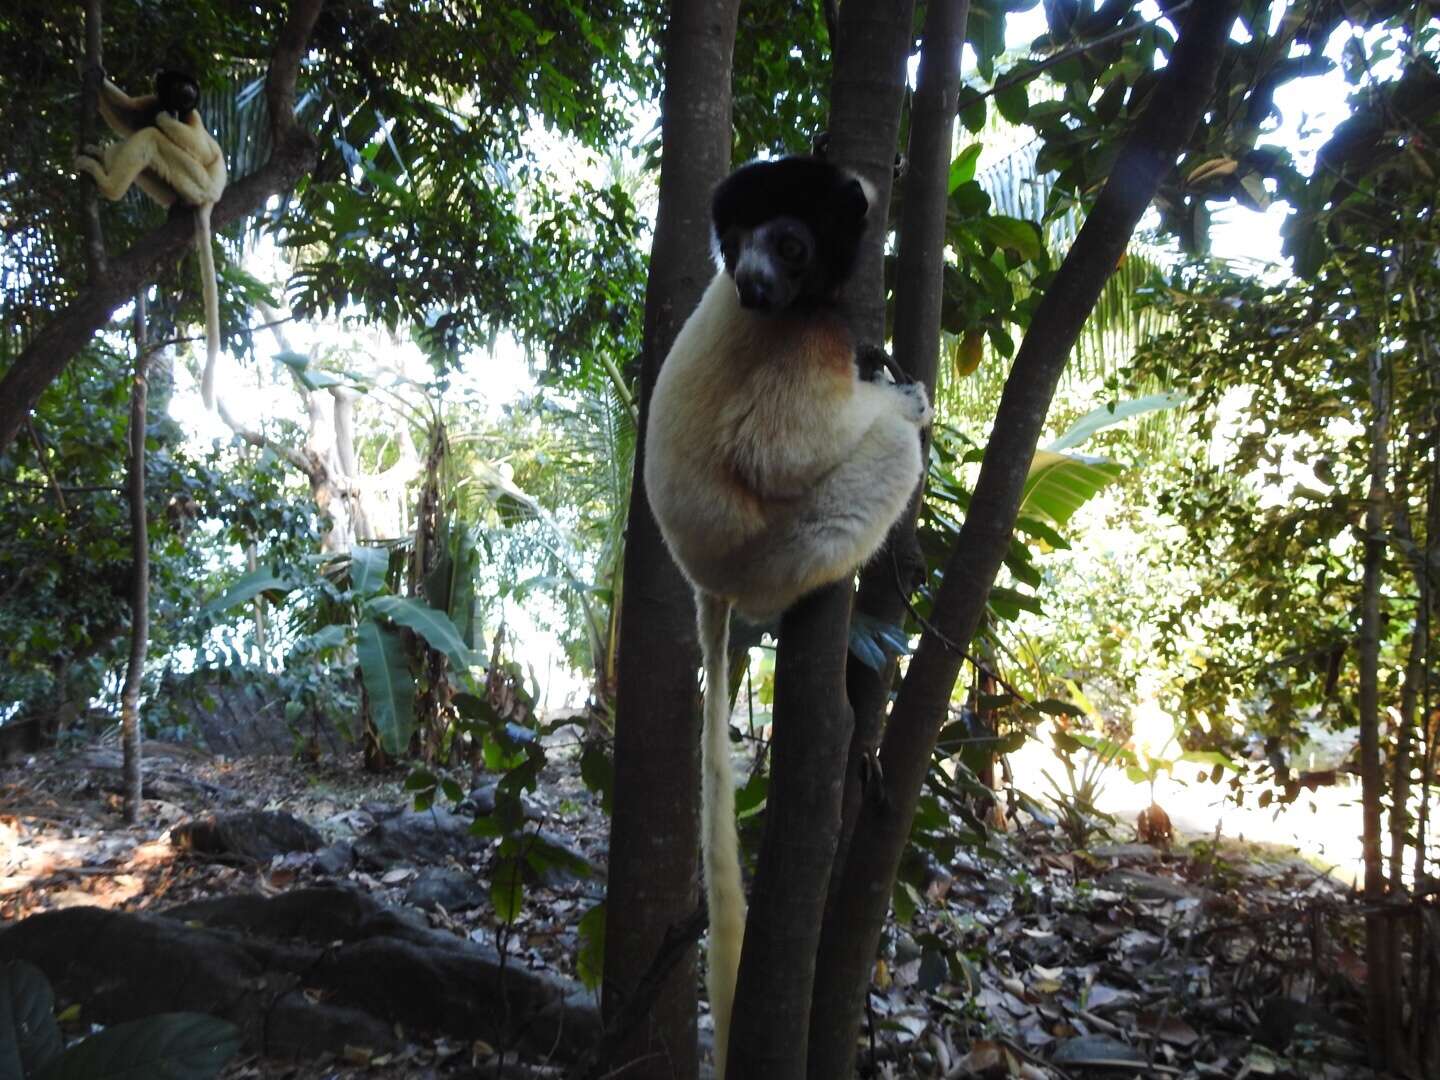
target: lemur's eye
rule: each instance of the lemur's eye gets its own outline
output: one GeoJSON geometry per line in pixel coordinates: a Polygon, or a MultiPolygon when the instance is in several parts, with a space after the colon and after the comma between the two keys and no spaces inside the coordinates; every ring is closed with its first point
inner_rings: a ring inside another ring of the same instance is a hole
{"type": "Polygon", "coordinates": [[[804,243],[795,236],[785,236],[779,242],[779,252],[781,257],[790,262],[799,262],[804,258],[806,251],[804,243]]]}

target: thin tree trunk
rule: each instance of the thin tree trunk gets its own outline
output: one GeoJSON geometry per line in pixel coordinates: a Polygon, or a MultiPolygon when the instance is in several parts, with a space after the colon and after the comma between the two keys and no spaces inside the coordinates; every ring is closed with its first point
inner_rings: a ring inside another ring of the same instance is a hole
{"type": "MultiPolygon", "coordinates": [[[[1416,752],[1419,768],[1418,812],[1415,829],[1412,879],[1418,886],[1426,877],[1430,793],[1435,761],[1435,727],[1432,716],[1430,640],[1435,598],[1428,569],[1440,554],[1440,449],[1436,440],[1440,433],[1440,358],[1428,333],[1420,332],[1418,341],[1430,406],[1425,417],[1427,427],[1418,440],[1429,444],[1424,483],[1425,545],[1419,553],[1418,564],[1424,571],[1418,574],[1421,619],[1420,626],[1421,643],[1419,713],[1416,752]]],[[[1432,1039],[1431,1026],[1417,1019],[1428,1015],[1430,988],[1424,975],[1428,969],[1426,953],[1427,935],[1431,928],[1422,910],[1415,920],[1410,974],[1411,1014],[1409,1049],[1411,1061],[1427,1065],[1427,1037],[1432,1039]]],[[[1413,311],[1416,318],[1422,320],[1431,312],[1413,311]]]]}
{"type": "MultiPolygon", "coordinates": [[[[646,298],[644,350],[641,360],[640,421],[627,534],[617,673],[614,802],[607,895],[607,920],[602,1007],[607,1024],[614,1024],[665,942],[667,929],[682,924],[698,906],[699,767],[700,715],[697,676],[699,657],[691,590],[668,555],[650,509],[643,486],[644,428],[655,379],[673,340],[711,277],[709,200],[712,189],[729,168],[731,138],[730,74],[740,0],[672,0],[665,43],[666,81],[662,105],[662,165],[656,226],[646,298]]],[[[698,1073],[695,952],[689,948],[665,980],[649,1024],[623,1040],[605,1064],[629,1080],[692,1078],[698,1073]]]]}
{"type": "Polygon", "coordinates": [[[900,857],[906,843],[930,759],[963,658],[952,645],[967,646],[978,625],[990,589],[1009,544],[1026,476],[1059,378],[1075,340],[1163,176],[1170,169],[1209,99],[1239,0],[1216,0],[1189,9],[1180,37],[1151,100],[1121,152],[1099,198],[1041,302],[1007,380],[971,504],[936,597],[932,631],[927,629],[909,666],[881,746],[880,760],[886,799],[864,801],[843,873],[844,879],[822,938],[812,1023],[810,1078],[822,1080],[853,1076],[861,1012],[900,857]]]}
{"type": "Polygon", "coordinates": [[[147,420],[147,371],[150,354],[147,338],[145,294],[141,291],[135,298],[134,331],[136,354],[130,404],[128,497],[130,505],[132,553],[131,644],[122,696],[122,734],[124,789],[124,820],[131,825],[139,820],[142,796],[142,738],[139,703],[149,632],[148,532],[145,497],[145,444],[147,420]]]}
{"type": "MultiPolygon", "coordinates": [[[[908,158],[902,219],[899,226],[894,325],[894,356],[901,369],[925,385],[932,402],[935,395],[942,309],[946,206],[961,76],[961,60],[970,0],[931,0],[926,12],[916,87],[911,104],[908,158]]],[[[847,660],[846,691],[855,715],[835,865],[843,865],[860,806],[867,761],[878,748],[884,711],[897,666],[891,659],[877,672],[852,653],[847,660]]],[[[877,558],[861,572],[855,607],[871,619],[889,626],[904,623],[908,570],[898,553],[916,550],[915,528],[924,482],[877,558]]],[[[841,877],[837,873],[831,879],[831,903],[841,877]]],[[[924,432],[924,452],[928,459],[930,432],[924,432]]]]}
{"type": "MultiPolygon", "coordinates": [[[[818,591],[783,615],[776,663],[771,785],[736,991],[727,1075],[745,1080],[798,1080],[806,1073],[807,1035],[819,935],[839,830],[846,757],[852,727],[844,680],[852,584],[848,581],[818,591]]],[[[829,158],[859,173],[875,186],[876,204],[844,302],[856,341],[880,345],[884,338],[883,250],[907,58],[910,49],[913,3],[908,0],[848,0],[841,8],[835,45],[829,158]]]]}
{"type": "MultiPolygon", "coordinates": [[[[267,617],[266,601],[263,595],[257,595],[252,602],[252,613],[255,631],[255,640],[257,656],[261,670],[268,670],[267,617]]],[[[254,573],[258,568],[258,547],[252,537],[247,543],[245,549],[247,571],[254,573]]]]}
{"type": "MultiPolygon", "coordinates": [[[[85,0],[85,69],[82,74],[79,147],[76,153],[85,153],[97,142],[98,100],[103,78],[103,14],[101,0],[85,0]]],[[[88,285],[93,285],[105,274],[106,256],[100,216],[98,188],[91,179],[79,185],[85,243],[85,254],[88,285]]]]}
{"type": "MultiPolygon", "coordinates": [[[[1383,856],[1382,809],[1384,786],[1379,749],[1379,699],[1380,593],[1385,548],[1386,480],[1388,470],[1389,396],[1383,353],[1377,345],[1368,360],[1371,416],[1368,427],[1370,477],[1364,528],[1359,646],[1359,691],[1358,702],[1363,815],[1364,890],[1368,905],[1382,904],[1386,893],[1383,856]]],[[[1384,1068],[1392,1046],[1389,1036],[1393,1011],[1399,1004],[1391,1000],[1390,919],[1382,914],[1370,914],[1366,921],[1366,943],[1368,1030],[1372,1063],[1378,1068],[1384,1068]]]]}

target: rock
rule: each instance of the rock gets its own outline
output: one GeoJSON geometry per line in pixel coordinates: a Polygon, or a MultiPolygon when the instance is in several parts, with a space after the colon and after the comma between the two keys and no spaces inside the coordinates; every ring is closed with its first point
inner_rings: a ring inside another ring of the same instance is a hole
{"type": "Polygon", "coordinates": [[[1128,1067],[1146,1062],[1146,1056],[1137,1049],[1108,1036],[1094,1035],[1073,1038],[1061,1041],[1050,1058],[1055,1065],[1106,1067],[1128,1067]]]}
{"type": "Polygon", "coordinates": [[[483,905],[487,898],[487,890],[472,875],[456,869],[446,868],[426,868],[421,870],[406,892],[405,903],[429,911],[441,906],[447,911],[454,912],[483,905]]]}
{"type": "Polygon", "coordinates": [[[337,1048],[363,1048],[379,1054],[394,1049],[396,1040],[392,1026],[362,1010],[326,1002],[315,1002],[302,992],[292,990],[276,1000],[268,1016],[265,1029],[265,1050],[271,1057],[309,1059],[337,1048]]]}
{"type": "Polygon", "coordinates": [[[449,1038],[510,1045],[518,1051],[572,1062],[598,1039],[602,1029],[592,996],[577,983],[502,962],[496,950],[421,925],[418,913],[402,914],[357,891],[334,888],[297,889],[276,897],[238,896],[184,905],[162,915],[103,910],[92,906],[40,913],[0,930],[0,964],[24,958],[45,972],[61,1000],[79,1003],[86,1020],[110,1024],[166,1011],[195,1010],[236,1022],[250,1052],[288,1055],[343,1051],[347,1044],[384,1049],[382,1030],[397,1022],[408,1031],[444,1033],[449,1038]],[[322,1006],[306,1005],[301,993],[319,997],[322,1006]]]}
{"type": "Polygon", "coordinates": [[[453,857],[458,858],[471,851],[483,848],[487,841],[470,834],[468,820],[438,806],[424,811],[408,809],[397,815],[381,820],[354,844],[355,855],[360,864],[369,869],[383,871],[397,865],[441,864],[453,857]]]}
{"type": "Polygon", "coordinates": [[[1107,843],[1090,848],[1090,854],[1097,858],[1117,860],[1123,859],[1144,862],[1158,861],[1162,853],[1147,843],[1107,843]]]}
{"type": "MultiPolygon", "coordinates": [[[[496,804],[498,781],[492,780],[480,784],[469,792],[466,801],[478,816],[488,816],[494,812],[496,804]]],[[[538,821],[543,819],[545,813],[529,795],[521,794],[520,799],[523,817],[529,821],[538,821]]]]}
{"type": "Polygon", "coordinates": [[[323,839],[314,828],[290,814],[282,811],[238,811],[204,816],[178,826],[171,831],[171,842],[178,848],[191,850],[199,854],[241,857],[266,862],[275,856],[295,851],[317,851],[323,844],[323,839]]]}
{"type": "Polygon", "coordinates": [[[1143,900],[1165,900],[1172,901],[1203,898],[1204,891],[1180,881],[1133,868],[1118,868],[1108,872],[1099,879],[1099,884],[1104,888],[1126,893],[1143,900]]]}
{"type": "Polygon", "coordinates": [[[330,877],[340,877],[350,872],[354,867],[356,859],[353,843],[341,840],[329,845],[316,853],[315,866],[317,872],[330,877]]]}

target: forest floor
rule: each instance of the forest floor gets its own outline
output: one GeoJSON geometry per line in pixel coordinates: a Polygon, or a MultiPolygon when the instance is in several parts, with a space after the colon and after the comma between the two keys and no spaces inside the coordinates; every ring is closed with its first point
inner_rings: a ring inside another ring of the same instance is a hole
{"type": "MultiPolygon", "coordinates": [[[[164,970],[126,978],[146,957],[103,955],[100,910],[128,920],[122,935],[153,934],[173,966],[195,965],[184,993],[203,1005],[209,987],[243,975],[244,999],[216,990],[214,1004],[272,1050],[290,1044],[303,1058],[241,1056],[222,1074],[227,1078],[469,1077],[562,1078],[584,1025],[572,1019],[566,1036],[478,1038],[494,1018],[473,1016],[474,970],[432,1002],[428,983],[452,978],[429,948],[447,943],[477,960],[498,956],[501,993],[532,974],[553,981],[526,990],[594,1003],[576,982],[580,917],[602,897],[607,821],[580,780],[574,757],[558,747],[525,815],[544,836],[576,856],[569,867],[532,882],[513,924],[497,921],[488,876],[496,842],[469,834],[469,813],[486,809],[483,775],[457,815],[411,811],[401,772],[379,780],[349,761],[306,764],[285,757],[219,758],[189,748],[149,744],[143,824],[121,823],[119,753],[109,746],[40,754],[0,772],[0,960],[22,955],[54,982],[70,1037],[134,1013],[164,970]],[[425,977],[399,976],[362,1002],[351,981],[326,981],[324,963],[382,943],[425,977]],[[197,820],[251,811],[288,813],[315,831],[287,832],[267,817],[255,835],[193,828],[197,820]],[[287,985],[313,1019],[286,1035],[274,1009],[287,985]],[[281,930],[274,913],[287,897],[337,923],[315,930],[291,913],[281,930]],[[453,1023],[400,1022],[411,997],[453,1023]],[[358,915],[333,905],[357,892],[369,898],[358,915]],[[73,945],[79,909],[96,944],[73,945]],[[245,897],[269,898],[266,918],[239,906],[245,897]],[[389,920],[385,937],[372,937],[378,916],[389,920]],[[252,999],[269,985],[258,1022],[252,999]],[[293,963],[307,938],[322,944],[293,963]],[[198,957],[224,953],[231,968],[198,957]]],[[[1360,1003],[1364,977],[1358,908],[1349,888],[1291,850],[1198,837],[1162,848],[1097,834],[1079,851],[1055,828],[1022,816],[1023,823],[992,831],[983,849],[959,847],[945,866],[933,860],[905,893],[908,923],[890,927],[872,991],[862,1059],[870,1077],[1097,1077],[1315,1077],[1337,1080],[1366,1077],[1360,1003]]]]}

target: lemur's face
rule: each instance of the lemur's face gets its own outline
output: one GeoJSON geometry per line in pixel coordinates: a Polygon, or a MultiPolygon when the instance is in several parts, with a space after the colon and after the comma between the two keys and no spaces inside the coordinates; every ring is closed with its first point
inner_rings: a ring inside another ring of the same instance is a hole
{"type": "Polygon", "coordinates": [[[199,104],[199,87],[195,79],[181,72],[167,70],[159,73],[156,80],[156,91],[161,108],[180,119],[185,119],[199,104]]]}
{"type": "Polygon", "coordinates": [[[721,248],[727,270],[734,280],[740,304],[747,310],[762,314],[779,313],[814,295],[818,284],[815,236],[804,223],[793,217],[776,217],[752,229],[734,228],[721,241],[721,248]]]}
{"type": "Polygon", "coordinates": [[[812,158],[791,157],[750,163],[735,171],[718,186],[712,203],[712,228],[726,274],[733,280],[741,307],[760,316],[809,313],[837,304],[840,290],[853,271],[874,190],[851,172],[812,158]]]}

